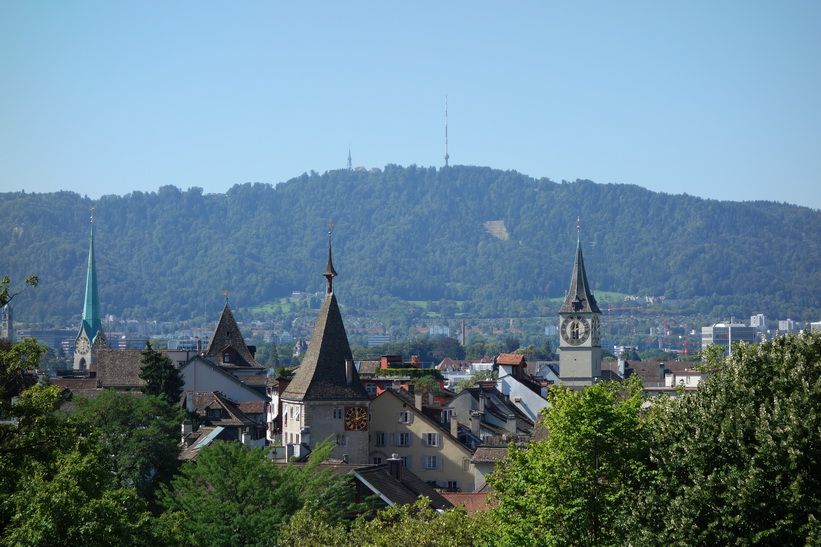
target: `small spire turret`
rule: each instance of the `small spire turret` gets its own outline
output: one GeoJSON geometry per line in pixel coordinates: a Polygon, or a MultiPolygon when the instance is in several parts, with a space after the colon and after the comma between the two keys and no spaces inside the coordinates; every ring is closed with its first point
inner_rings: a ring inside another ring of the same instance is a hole
{"type": "MultiPolygon", "coordinates": [[[[332,259],[332,230],[329,229],[328,234],[328,259],[325,272],[323,274],[327,281],[327,294],[333,294],[333,278],[338,275],[333,266],[332,259]]],[[[329,223],[329,228],[332,228],[335,224],[329,223]]]]}

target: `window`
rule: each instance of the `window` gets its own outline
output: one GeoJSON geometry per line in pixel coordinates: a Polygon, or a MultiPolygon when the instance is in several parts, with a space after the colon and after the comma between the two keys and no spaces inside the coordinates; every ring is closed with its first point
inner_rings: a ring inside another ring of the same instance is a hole
{"type": "Polygon", "coordinates": [[[422,438],[423,446],[429,446],[434,447],[439,446],[440,435],[437,433],[430,432],[432,433],[423,433],[422,438]]]}
{"type": "Polygon", "coordinates": [[[372,462],[374,465],[378,465],[382,463],[382,457],[375,456],[374,458],[373,456],[372,462]]]}
{"type": "Polygon", "coordinates": [[[222,416],[222,409],[220,408],[208,408],[206,412],[207,418],[212,419],[220,419],[222,416]]]}
{"type": "Polygon", "coordinates": [[[400,456],[400,460],[402,461],[404,467],[410,469],[411,467],[411,457],[409,456],[400,456]]]}
{"type": "Polygon", "coordinates": [[[411,446],[411,435],[408,433],[395,433],[395,445],[405,447],[411,446]]]}
{"type": "Polygon", "coordinates": [[[387,434],[384,432],[376,432],[376,446],[385,446],[387,443],[387,434]]]}
{"type": "Polygon", "coordinates": [[[441,423],[448,423],[451,421],[452,411],[451,409],[446,409],[442,410],[440,419],[441,423]]]}
{"type": "Polygon", "coordinates": [[[231,354],[228,352],[224,352],[223,357],[223,362],[226,363],[230,363],[231,361],[231,354]]]}
{"type": "Polygon", "coordinates": [[[447,485],[446,487],[448,491],[454,492],[456,491],[460,491],[460,482],[458,481],[447,481],[447,485]]]}
{"type": "Polygon", "coordinates": [[[424,469],[439,469],[439,456],[422,456],[422,464],[424,469]]]}
{"type": "Polygon", "coordinates": [[[412,423],[413,417],[412,413],[409,411],[401,411],[403,412],[399,412],[399,420],[398,418],[399,423],[409,424],[412,423]]]}
{"type": "Polygon", "coordinates": [[[338,434],[340,435],[336,435],[336,444],[340,446],[345,446],[347,443],[347,437],[342,434],[338,434]]]}
{"type": "Polygon", "coordinates": [[[333,419],[336,420],[342,420],[343,418],[343,410],[341,407],[337,407],[333,409],[333,419]]]}
{"type": "Polygon", "coordinates": [[[377,389],[376,385],[371,383],[369,383],[365,385],[366,391],[369,395],[373,396],[376,395],[377,389]]]}

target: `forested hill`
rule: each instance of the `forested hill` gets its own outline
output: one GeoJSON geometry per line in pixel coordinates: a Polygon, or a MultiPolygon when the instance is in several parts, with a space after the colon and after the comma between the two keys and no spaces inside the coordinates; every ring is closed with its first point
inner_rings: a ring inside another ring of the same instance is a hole
{"type": "Polygon", "coordinates": [[[797,319],[815,319],[821,306],[821,211],[773,202],[720,202],[690,196],[659,194],[631,185],[541,181],[515,172],[465,166],[438,169],[387,165],[383,170],[310,173],[278,185],[251,183],[234,186],[225,195],[206,195],[197,187],[182,191],[170,185],[151,193],[135,192],[92,200],[71,192],[44,194],[0,193],[0,272],[20,283],[27,274],[39,274],[42,284],[18,300],[15,319],[62,325],[74,320],[81,312],[89,234],[89,208],[95,207],[95,244],[102,312],[128,318],[184,320],[215,315],[227,290],[234,308],[250,308],[299,291],[324,291],[328,222],[333,222],[334,264],[340,276],[334,286],[343,306],[377,308],[397,299],[470,301],[472,314],[504,316],[524,303],[562,297],[569,281],[577,238],[577,217],[581,217],[581,242],[593,291],[656,296],[738,316],[758,312],[797,319]]]}

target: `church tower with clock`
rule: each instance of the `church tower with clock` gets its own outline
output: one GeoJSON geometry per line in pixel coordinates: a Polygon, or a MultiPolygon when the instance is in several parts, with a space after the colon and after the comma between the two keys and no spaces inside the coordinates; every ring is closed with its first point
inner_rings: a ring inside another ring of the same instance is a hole
{"type": "Polygon", "coordinates": [[[74,370],[92,370],[96,362],[96,349],[107,348],[107,342],[102,328],[97,287],[97,281],[94,251],[93,208],[92,207],[91,224],[91,230],[83,312],[79,331],[75,340],[74,351],[74,370]]]}
{"type": "Polygon", "coordinates": [[[293,446],[295,454],[301,454],[303,446],[312,451],[317,444],[330,436],[336,444],[332,457],[336,459],[346,459],[350,463],[368,463],[370,408],[370,397],[359,379],[337,301],[333,291],[333,280],[337,275],[332,262],[330,231],[328,249],[328,260],[324,276],[327,281],[327,290],[305,356],[293,379],[281,394],[283,444],[293,446]]]}
{"type": "Polygon", "coordinates": [[[560,324],[560,377],[563,384],[570,386],[588,386],[601,377],[601,312],[590,290],[585,269],[579,237],[577,245],[574,267],[568,292],[559,314],[560,324]]]}

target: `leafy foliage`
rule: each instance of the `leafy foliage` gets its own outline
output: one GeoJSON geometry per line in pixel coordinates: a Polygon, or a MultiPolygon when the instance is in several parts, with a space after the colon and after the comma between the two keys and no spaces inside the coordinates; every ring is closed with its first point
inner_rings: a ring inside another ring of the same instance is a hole
{"type": "Polygon", "coordinates": [[[169,482],[177,469],[177,458],[179,454],[179,434],[184,412],[156,396],[142,396],[133,393],[105,390],[92,399],[79,398],[75,399],[76,409],[70,418],[74,422],[90,428],[97,433],[107,456],[109,470],[118,486],[134,488],[146,501],[153,501],[157,486],[169,482]]]}
{"type": "Polygon", "coordinates": [[[178,403],[184,384],[184,379],[180,371],[169,358],[152,349],[150,342],[147,342],[141,361],[143,365],[138,376],[146,382],[142,389],[145,394],[161,397],[167,403],[171,405],[178,403]]]}
{"type": "Polygon", "coordinates": [[[581,392],[562,387],[552,390],[549,399],[550,405],[541,420],[548,433],[547,440],[530,442],[525,450],[511,445],[506,460],[488,479],[497,492],[498,508],[493,510],[499,545],[623,545],[623,540],[618,533],[631,507],[634,492],[643,478],[647,461],[647,451],[641,424],[642,385],[638,377],[634,377],[624,385],[613,382],[599,382],[581,392]]]}
{"type": "MultiPolygon", "coordinates": [[[[108,464],[108,450],[99,442],[94,430],[72,423],[58,410],[65,397],[60,388],[39,383],[20,386],[10,381],[38,362],[42,349],[30,339],[13,345],[7,344],[0,352],[0,382],[6,392],[0,394],[0,528],[0,545],[143,545],[153,543],[154,531],[150,524],[151,516],[143,499],[134,488],[120,488],[108,464]],[[5,390],[11,385],[16,387],[10,392],[5,390]]],[[[120,435],[125,438],[132,432],[120,430],[120,435]]]]}
{"type": "Polygon", "coordinates": [[[373,519],[369,513],[360,516],[350,525],[329,520],[327,510],[317,503],[309,503],[295,515],[284,530],[281,539],[281,546],[320,547],[331,545],[342,547],[396,547],[405,546],[432,547],[449,546],[456,547],[485,545],[490,532],[487,521],[481,516],[472,517],[459,508],[448,510],[441,513],[429,508],[429,499],[422,497],[413,504],[393,506],[378,512],[373,519]]]}
{"type": "Polygon", "coordinates": [[[633,516],[635,521],[629,529],[635,533],[635,543],[704,545],[737,544],[798,545],[817,543],[821,533],[821,453],[819,417],[821,412],[821,333],[778,338],[759,345],[739,345],[717,374],[698,390],[656,407],[650,437],[652,473],[642,487],[633,516]]]}
{"type": "Polygon", "coordinates": [[[196,545],[276,545],[282,525],[309,500],[328,507],[331,521],[341,518],[349,508],[346,500],[350,492],[344,479],[333,474],[330,470],[320,471],[317,467],[334,449],[330,441],[323,441],[312,453],[308,464],[304,466],[291,465],[281,466],[266,458],[264,449],[250,449],[235,442],[219,442],[202,449],[195,462],[185,463],[181,473],[163,493],[162,504],[168,512],[178,514],[177,523],[184,535],[196,545]]]}

